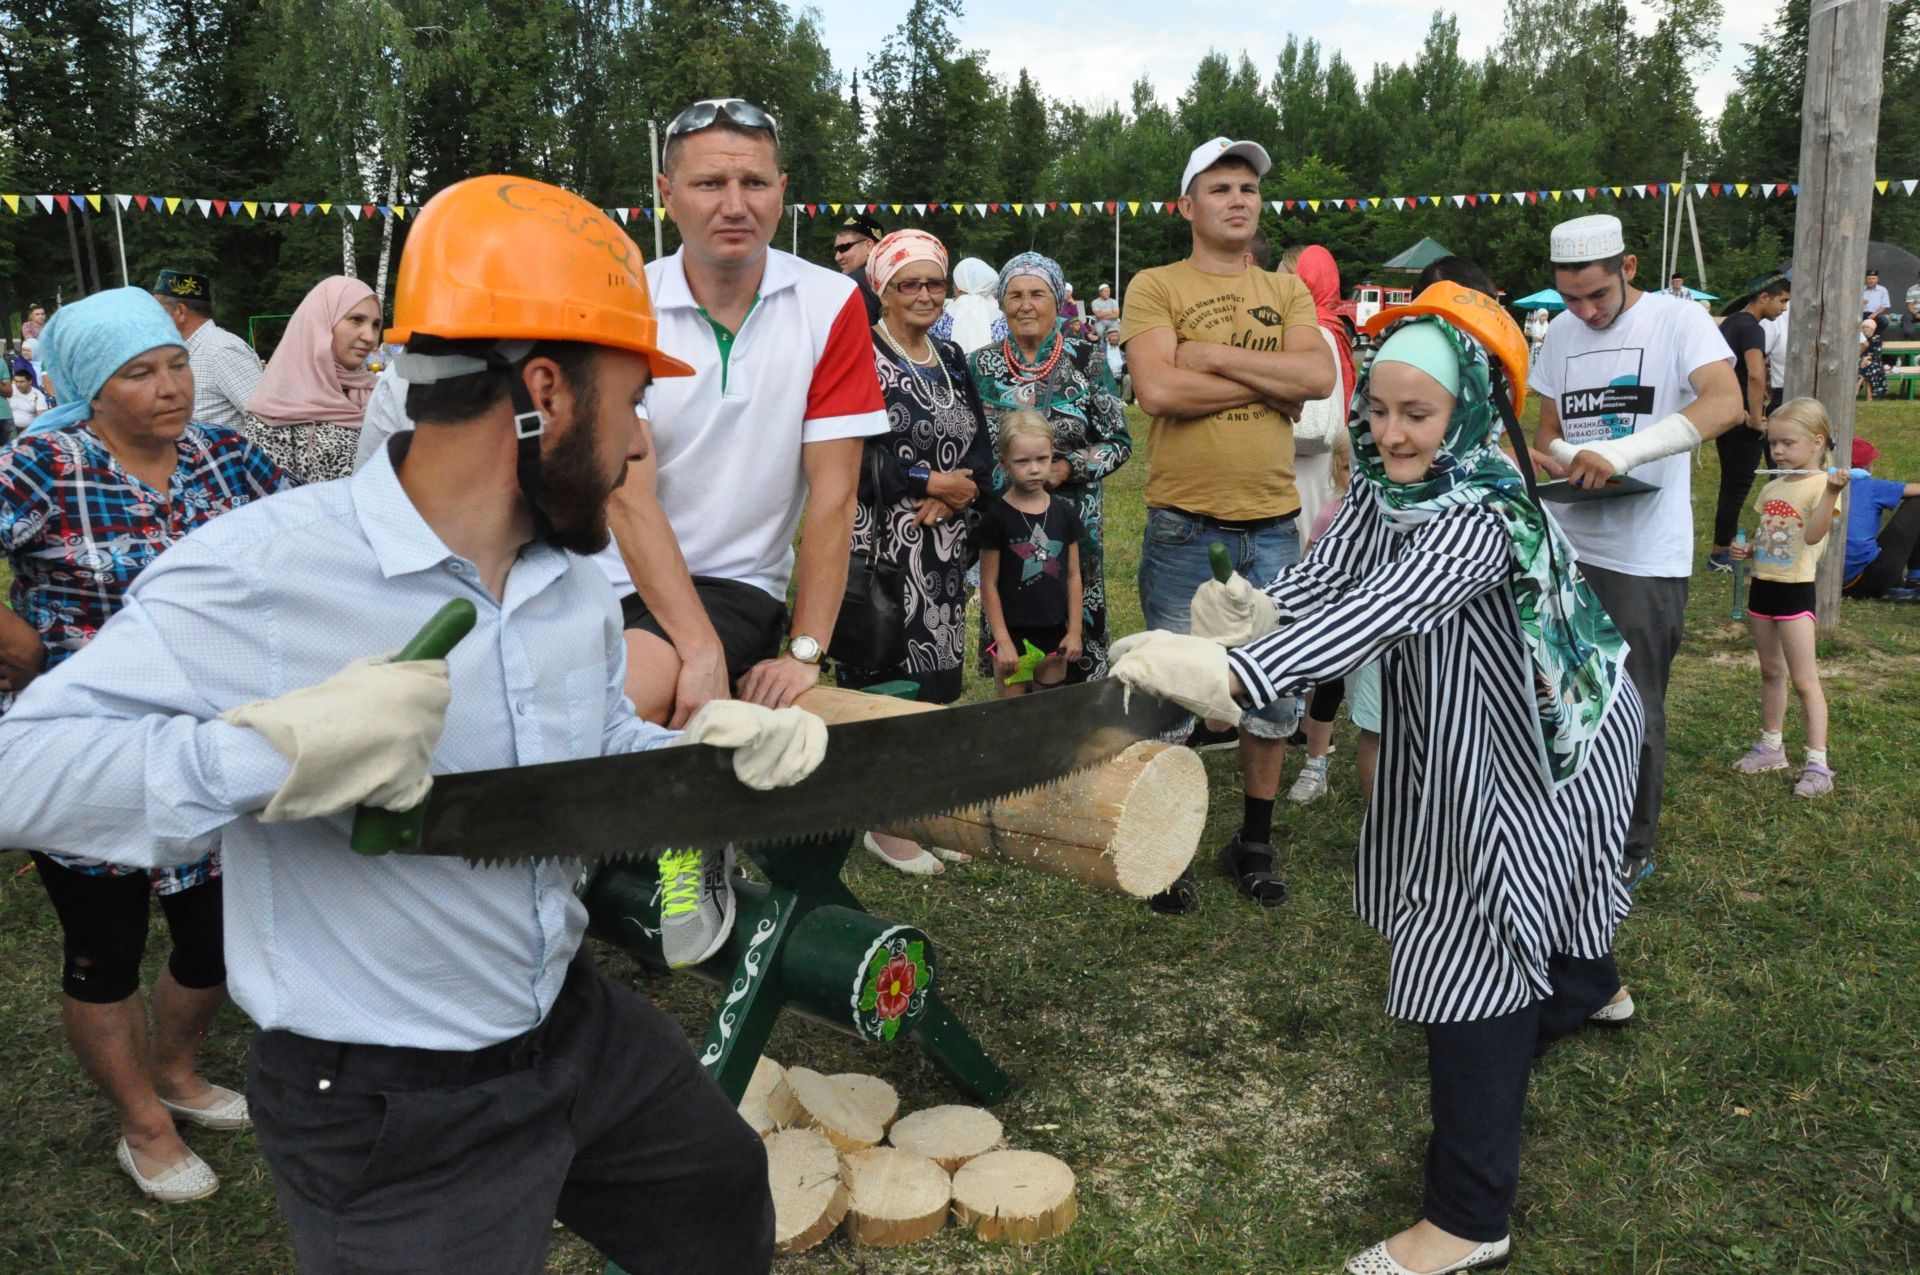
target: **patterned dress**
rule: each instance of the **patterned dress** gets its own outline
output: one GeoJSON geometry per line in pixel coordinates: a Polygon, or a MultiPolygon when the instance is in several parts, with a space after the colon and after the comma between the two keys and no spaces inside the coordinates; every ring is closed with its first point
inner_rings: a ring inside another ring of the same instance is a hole
{"type": "MultiPolygon", "coordinates": [[[[176,443],[179,459],[164,496],[127,471],[85,425],[29,437],[0,454],[0,549],[8,553],[13,576],[10,601],[15,612],[41,634],[49,670],[74,655],[119,611],[135,578],[170,545],[215,516],[293,485],[265,452],[229,428],[194,423],[176,443]]],[[[158,893],[172,894],[218,875],[217,853],[182,867],[150,870],[158,893]]],[[[79,857],[52,855],[62,865],[92,875],[122,875],[139,870],[79,857]]],[[[12,706],[14,695],[0,692],[0,714],[12,706]]]]}
{"type": "Polygon", "coordinates": [[[857,687],[902,678],[919,682],[923,701],[949,704],[961,694],[965,642],[966,572],[977,556],[971,535],[972,517],[958,517],[926,527],[913,522],[922,498],[912,494],[907,469],[918,463],[933,471],[968,471],[984,496],[990,488],[992,465],[990,438],[979,396],[958,347],[943,339],[929,341],[945,369],[920,367],[903,360],[875,333],[874,355],[891,432],[866,443],[879,454],[879,491],[874,491],[872,450],[864,457],[853,539],[854,553],[871,553],[877,536],[883,557],[902,566],[907,656],[904,666],[884,671],[836,667],[840,686],[857,687]]]}
{"type": "MultiPolygon", "coordinates": [[[[1133,449],[1125,415],[1103,353],[1087,343],[1067,338],[1065,351],[1049,375],[1037,385],[1017,379],[1009,363],[1004,341],[994,342],[971,355],[971,368],[996,441],[998,420],[1008,411],[1029,408],[1040,410],[1052,424],[1056,450],[1067,457],[1072,477],[1056,491],[1074,505],[1082,526],[1080,552],[1083,593],[1083,656],[1078,667],[1069,671],[1068,681],[1081,681],[1106,675],[1108,658],[1107,603],[1103,566],[1104,527],[1102,481],[1130,458],[1133,449]]],[[[1044,366],[1061,336],[1057,331],[1041,348],[1036,363],[1044,366]]],[[[995,468],[994,489],[1007,487],[1004,474],[995,468]]],[[[982,657],[982,672],[990,674],[990,662],[982,657]]],[[[980,642],[983,652],[991,637],[980,642]]]]}
{"type": "Polygon", "coordinates": [[[249,413],[244,429],[247,436],[269,454],[285,472],[303,485],[349,476],[354,470],[361,431],[359,426],[334,422],[270,423],[249,413]]]}

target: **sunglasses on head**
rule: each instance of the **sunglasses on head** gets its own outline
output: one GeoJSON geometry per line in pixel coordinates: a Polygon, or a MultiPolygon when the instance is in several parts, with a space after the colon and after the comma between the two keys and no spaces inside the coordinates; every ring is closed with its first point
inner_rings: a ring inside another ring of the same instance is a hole
{"type": "Polygon", "coordinates": [[[776,122],[770,114],[758,106],[739,98],[720,98],[697,101],[679,112],[668,125],[665,136],[668,140],[702,131],[713,126],[722,115],[734,125],[747,129],[768,132],[777,143],[779,138],[776,122]]]}

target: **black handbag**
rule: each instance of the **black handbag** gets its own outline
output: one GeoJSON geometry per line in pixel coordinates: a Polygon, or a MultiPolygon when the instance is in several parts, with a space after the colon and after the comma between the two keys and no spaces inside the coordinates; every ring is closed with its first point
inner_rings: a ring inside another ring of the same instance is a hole
{"type": "Polygon", "coordinates": [[[861,670],[882,671],[894,669],[906,661],[904,570],[881,552],[881,540],[886,524],[885,504],[881,497],[879,452],[877,444],[867,448],[874,497],[872,546],[869,552],[851,552],[846,589],[827,654],[838,664],[861,670]]]}

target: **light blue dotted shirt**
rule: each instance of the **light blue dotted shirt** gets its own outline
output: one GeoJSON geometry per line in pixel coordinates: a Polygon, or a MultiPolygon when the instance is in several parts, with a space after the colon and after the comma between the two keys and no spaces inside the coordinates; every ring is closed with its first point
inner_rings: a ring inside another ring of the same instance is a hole
{"type": "Polygon", "coordinates": [[[384,449],[353,477],[284,492],[216,519],[166,550],[133,584],[125,606],[84,650],[32,683],[0,723],[0,846],[84,853],[139,867],[191,861],[218,836],[223,846],[225,942],[231,996],[261,1026],[333,1041],[465,1051],[523,1034],[545,1018],[585,929],[584,911],[571,890],[580,864],[563,859],[489,869],[429,856],[358,857],[348,847],[349,816],[272,825],[251,818],[283,782],[289,766],[258,734],[215,720],[225,709],[318,683],[359,657],[397,651],[446,600],[465,596],[479,608],[479,623],[451,654],[452,701],[432,769],[444,773],[517,766],[657,748],[675,736],[639,719],[623,693],[625,653],[617,604],[594,563],[538,543],[523,549],[498,602],[481,585],[475,565],[450,552],[413,508],[384,449]]]}

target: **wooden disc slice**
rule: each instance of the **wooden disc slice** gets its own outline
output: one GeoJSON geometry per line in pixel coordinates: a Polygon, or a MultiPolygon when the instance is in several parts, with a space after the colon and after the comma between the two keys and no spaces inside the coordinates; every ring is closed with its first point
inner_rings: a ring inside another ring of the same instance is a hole
{"type": "Polygon", "coordinates": [[[899,1111],[900,1101],[897,1091],[887,1082],[875,1076],[857,1073],[843,1073],[827,1077],[831,1082],[839,1086],[855,1108],[871,1117],[884,1132],[894,1123],[899,1111]]]}
{"type": "Polygon", "coordinates": [[[1078,1214],[1073,1171],[1064,1162],[1043,1153],[1021,1150],[998,1150],[971,1159],[953,1177],[955,1220],[988,1241],[1024,1244],[1057,1236],[1067,1229],[1078,1214]]]}
{"type": "Polygon", "coordinates": [[[825,1135],[814,1129],[778,1130],[765,1137],[769,1182],[775,1209],[775,1251],[782,1254],[798,1253],[814,1246],[833,1233],[847,1214],[849,1195],[842,1178],[842,1165],[837,1151],[825,1135]]]}
{"type": "Polygon", "coordinates": [[[841,1151],[855,1151],[876,1145],[884,1137],[885,1128],[872,1111],[857,1103],[850,1097],[848,1088],[835,1079],[803,1067],[793,1067],[786,1072],[786,1084],[797,1108],[796,1123],[821,1129],[841,1151]]]}
{"type": "Polygon", "coordinates": [[[1003,1133],[1001,1122],[989,1112],[977,1107],[958,1105],[942,1105],[915,1112],[898,1120],[891,1128],[888,1141],[893,1145],[931,1158],[950,1174],[970,1160],[1000,1146],[1003,1133]]]}
{"type": "Polygon", "coordinates": [[[884,1248],[917,1242],[937,1233],[946,1222],[951,1198],[951,1178],[931,1159],[892,1147],[873,1147],[846,1155],[846,1179],[851,1192],[844,1230],[854,1244],[884,1248]]]}
{"type": "Polygon", "coordinates": [[[763,1137],[775,1130],[797,1123],[795,1105],[785,1079],[785,1070],[776,1061],[763,1056],[758,1061],[753,1075],[739,1105],[741,1116],[763,1137]]]}

